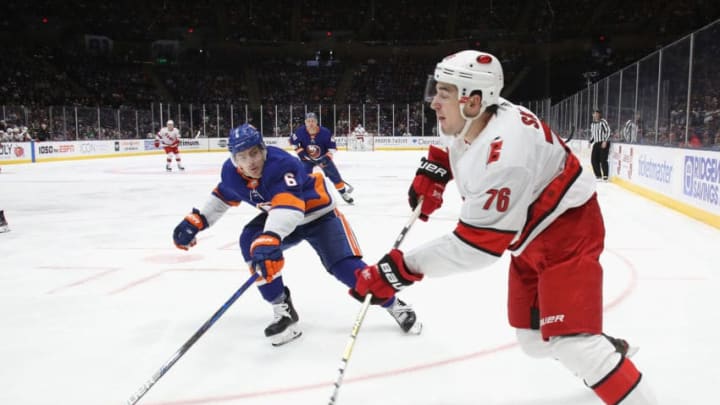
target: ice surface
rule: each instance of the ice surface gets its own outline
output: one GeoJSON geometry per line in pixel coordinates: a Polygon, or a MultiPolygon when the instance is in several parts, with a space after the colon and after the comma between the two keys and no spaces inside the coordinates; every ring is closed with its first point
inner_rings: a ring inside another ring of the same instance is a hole
{"type": "MultiPolygon", "coordinates": [[[[236,244],[243,224],[258,213],[247,205],[232,209],[217,225],[199,235],[197,247],[185,253],[172,245],[171,230],[193,206],[201,206],[216,183],[225,154],[183,154],[186,173],[166,173],[164,155],[7,166],[0,173],[0,209],[4,209],[12,231],[0,236],[0,404],[123,404],[227,300],[249,275],[236,244]]],[[[514,343],[514,332],[506,323],[506,256],[489,269],[447,278],[425,280],[404,291],[401,297],[414,306],[425,327],[421,336],[405,336],[386,312],[372,307],[361,330],[339,396],[338,405],[600,404],[589,389],[555,361],[528,359],[514,343]]],[[[720,329],[718,325],[720,253],[720,231],[609,184],[599,184],[598,192],[607,227],[606,250],[601,259],[605,269],[605,330],[641,346],[635,361],[664,404],[714,404],[720,382],[720,329]]],[[[303,244],[287,251],[284,276],[301,319],[303,337],[285,346],[273,348],[262,333],[273,313],[253,286],[229,310],[148,393],[140,404],[327,404],[342,354],[360,305],[347,295],[346,288],[326,273],[310,246],[303,244]]],[[[340,152],[336,160],[343,175],[355,188],[355,206],[339,205],[350,221],[369,261],[376,260],[389,249],[410,214],[405,195],[422,152],[340,152]]],[[[445,206],[427,223],[417,222],[402,245],[407,248],[454,228],[460,202],[454,187],[448,187],[445,206]]]]}

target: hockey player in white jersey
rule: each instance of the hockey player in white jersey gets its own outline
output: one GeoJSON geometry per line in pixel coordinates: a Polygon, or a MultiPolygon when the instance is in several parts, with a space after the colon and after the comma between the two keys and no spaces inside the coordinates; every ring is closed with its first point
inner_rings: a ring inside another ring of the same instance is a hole
{"type": "Polygon", "coordinates": [[[438,63],[429,83],[426,99],[436,113],[439,133],[453,137],[448,148],[431,147],[427,158],[423,158],[409,191],[410,207],[421,205],[421,219],[426,220],[441,205],[446,184],[454,179],[463,201],[455,230],[406,252],[394,248],[376,264],[360,270],[353,293],[362,296],[371,293],[376,297],[386,297],[426,276],[444,276],[485,268],[499,259],[505,250],[511,251],[508,297],[508,316],[523,351],[533,357],[555,358],[579,378],[606,404],[641,405],[656,403],[642,375],[629,358],[627,342],[604,334],[602,323],[602,268],[599,261],[604,245],[605,230],[595,191],[595,180],[558,136],[530,110],[499,97],[503,84],[503,71],[498,59],[491,54],[469,50],[448,56],[438,63]]]}
{"type": "Polygon", "coordinates": [[[367,132],[362,125],[362,124],[358,123],[358,125],[353,129],[352,136],[353,136],[359,141],[364,141],[364,137],[367,136],[367,132]]]}
{"type": "Polygon", "coordinates": [[[155,147],[162,147],[166,153],[166,171],[171,171],[171,164],[174,156],[179,170],[184,170],[184,167],[181,163],[181,157],[179,152],[180,136],[178,129],[174,127],[174,121],[168,120],[165,127],[160,130],[156,136],[155,141],[155,147]]]}

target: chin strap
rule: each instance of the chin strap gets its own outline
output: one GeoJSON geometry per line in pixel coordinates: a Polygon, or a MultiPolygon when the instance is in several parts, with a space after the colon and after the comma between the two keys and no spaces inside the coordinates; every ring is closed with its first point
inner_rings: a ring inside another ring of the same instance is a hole
{"type": "MultiPolygon", "coordinates": [[[[481,117],[484,111],[485,111],[485,107],[482,107],[480,111],[476,116],[472,117],[467,117],[464,111],[464,108],[460,108],[460,112],[461,116],[466,120],[465,124],[460,132],[456,134],[450,134],[449,136],[457,137],[464,138],[470,127],[474,121],[481,117]]],[[[442,130],[439,121],[437,125],[439,135],[440,134],[446,136],[449,134],[445,134],[442,130]]]]}

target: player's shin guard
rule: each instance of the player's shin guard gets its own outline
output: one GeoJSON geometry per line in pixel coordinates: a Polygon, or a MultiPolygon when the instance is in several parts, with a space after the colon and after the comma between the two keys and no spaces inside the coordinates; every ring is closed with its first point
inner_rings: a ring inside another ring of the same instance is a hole
{"type": "MultiPolygon", "coordinates": [[[[516,331],[517,340],[524,353],[529,356],[535,358],[542,358],[551,356],[552,352],[552,347],[550,342],[544,341],[539,330],[519,328],[516,331]]],[[[640,348],[632,346],[624,339],[611,336],[603,332],[603,336],[614,346],[617,353],[627,357],[632,357],[640,348]]]]}
{"type": "Polygon", "coordinates": [[[534,358],[543,358],[551,356],[552,352],[551,344],[543,340],[542,336],[539,330],[519,328],[516,331],[516,336],[521,349],[527,355],[534,358]]]}
{"type": "Polygon", "coordinates": [[[576,375],[584,380],[586,384],[593,389],[597,396],[607,404],[614,405],[618,404],[627,405],[651,405],[656,403],[649,389],[643,381],[641,373],[637,370],[632,361],[616,350],[612,342],[602,335],[577,335],[571,336],[552,337],[550,341],[553,356],[576,375]]]}

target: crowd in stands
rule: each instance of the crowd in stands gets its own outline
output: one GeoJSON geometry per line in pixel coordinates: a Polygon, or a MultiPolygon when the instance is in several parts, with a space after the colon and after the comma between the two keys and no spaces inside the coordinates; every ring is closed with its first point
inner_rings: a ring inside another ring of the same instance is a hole
{"type": "Polygon", "coordinates": [[[172,68],[161,68],[155,71],[162,85],[166,88],[172,100],[182,103],[192,103],[196,105],[204,104],[222,104],[227,105],[232,104],[239,105],[248,103],[248,92],[243,70],[232,69],[222,70],[210,68],[204,69],[172,68]]]}
{"type": "MultiPolygon", "coordinates": [[[[69,6],[47,0],[29,3],[16,0],[6,1],[7,12],[0,16],[0,37],[17,39],[20,32],[32,33],[32,41],[7,41],[0,67],[0,101],[5,137],[19,135],[39,139],[38,134],[48,132],[48,139],[144,137],[160,129],[163,117],[176,119],[184,136],[222,135],[233,125],[249,117],[275,135],[284,136],[302,122],[303,113],[288,114],[290,106],[324,106],[343,106],[326,125],[346,131],[357,123],[364,123],[368,132],[385,135],[434,134],[434,115],[421,100],[426,79],[438,57],[438,49],[423,56],[401,51],[403,46],[448,42],[452,48],[478,47],[495,53],[504,65],[506,89],[517,92],[529,89],[558,100],[579,90],[583,80],[567,78],[589,68],[600,69],[599,78],[649,53],[652,49],[613,49],[612,38],[607,49],[589,56],[586,47],[579,46],[545,60],[528,54],[528,47],[539,43],[581,38],[592,39],[599,32],[617,35],[638,35],[638,29],[662,32],[665,38],[678,38],[719,17],[717,2],[685,0],[659,7],[648,1],[630,3],[614,0],[598,3],[587,0],[548,2],[462,2],[454,0],[442,5],[403,0],[391,3],[339,4],[330,0],[293,0],[280,3],[217,1],[146,2],[126,0],[109,3],[81,0],[69,6]],[[336,43],[359,41],[368,46],[398,47],[377,56],[356,56],[347,52],[335,57],[324,48],[322,54],[246,57],[239,64],[204,54],[197,59],[184,57],[191,49],[197,57],[207,45],[277,42],[294,43],[318,40],[317,33],[325,34],[330,41],[334,32],[346,32],[336,43]],[[159,64],[152,59],[149,42],[158,39],[183,41],[183,49],[171,63],[159,64]],[[83,47],[83,34],[104,35],[116,42],[116,51],[101,55],[93,54],[83,47]],[[570,86],[572,93],[550,94],[547,83],[570,86]],[[160,103],[174,107],[160,116],[160,103]]],[[[685,143],[684,132],[689,125],[690,147],[714,144],[720,121],[720,82],[714,68],[720,60],[717,32],[696,40],[690,121],[686,123],[686,89],[674,82],[662,102],[660,129],[641,129],[642,141],[673,145],[685,143]]],[[[663,73],[683,75],[682,67],[663,66],[663,73]]]]}

